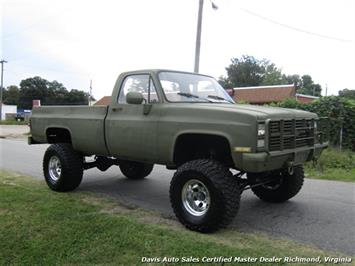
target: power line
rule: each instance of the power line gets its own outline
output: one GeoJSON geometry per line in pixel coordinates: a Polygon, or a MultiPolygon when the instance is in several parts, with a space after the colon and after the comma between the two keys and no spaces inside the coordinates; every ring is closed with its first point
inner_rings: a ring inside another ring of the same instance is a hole
{"type": "Polygon", "coordinates": [[[328,39],[335,41],[346,42],[353,42],[353,40],[351,40],[343,39],[326,35],[320,34],[313,32],[305,30],[292,26],[282,23],[266,17],[258,14],[249,10],[244,8],[239,8],[243,11],[249,14],[262,19],[269,22],[286,28],[299,32],[323,38],[328,39]]]}

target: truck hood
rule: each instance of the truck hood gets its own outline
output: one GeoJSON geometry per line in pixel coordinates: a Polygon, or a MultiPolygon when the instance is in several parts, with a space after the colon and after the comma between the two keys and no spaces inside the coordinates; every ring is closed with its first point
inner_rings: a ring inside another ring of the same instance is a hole
{"type": "Polygon", "coordinates": [[[202,103],[201,105],[207,108],[212,109],[217,109],[221,111],[224,110],[230,112],[242,113],[247,115],[256,116],[258,120],[269,119],[267,118],[274,119],[286,119],[309,118],[317,118],[317,115],[313,113],[305,111],[293,109],[284,108],[276,107],[272,107],[252,105],[242,104],[214,104],[202,103]]]}

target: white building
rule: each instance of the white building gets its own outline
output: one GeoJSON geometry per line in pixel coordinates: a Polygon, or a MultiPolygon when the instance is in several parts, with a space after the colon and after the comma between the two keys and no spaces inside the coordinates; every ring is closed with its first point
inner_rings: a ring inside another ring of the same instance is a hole
{"type": "Polygon", "coordinates": [[[6,118],[6,114],[16,114],[17,112],[17,106],[15,105],[8,105],[2,104],[1,113],[1,120],[5,120],[6,118]]]}

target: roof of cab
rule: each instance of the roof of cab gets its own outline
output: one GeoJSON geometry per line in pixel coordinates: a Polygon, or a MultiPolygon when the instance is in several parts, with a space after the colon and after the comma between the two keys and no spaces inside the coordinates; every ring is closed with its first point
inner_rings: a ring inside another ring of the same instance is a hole
{"type": "Polygon", "coordinates": [[[176,70],[166,69],[142,69],[140,70],[136,70],[123,72],[121,75],[136,74],[142,74],[146,73],[153,74],[157,74],[161,72],[173,72],[185,74],[191,74],[203,76],[210,77],[212,77],[213,76],[197,73],[185,71],[176,70]]]}

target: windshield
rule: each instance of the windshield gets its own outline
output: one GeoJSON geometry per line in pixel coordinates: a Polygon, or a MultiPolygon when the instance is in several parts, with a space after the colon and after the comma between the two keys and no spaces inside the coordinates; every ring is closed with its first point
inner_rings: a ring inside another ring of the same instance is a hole
{"type": "Polygon", "coordinates": [[[159,77],[164,93],[168,101],[173,102],[200,102],[223,103],[229,103],[233,104],[234,102],[227,92],[223,89],[215,79],[207,76],[198,75],[186,73],[172,72],[160,72],[159,77]]]}

